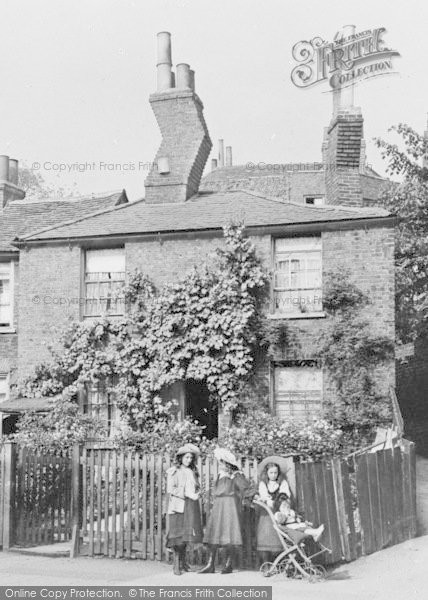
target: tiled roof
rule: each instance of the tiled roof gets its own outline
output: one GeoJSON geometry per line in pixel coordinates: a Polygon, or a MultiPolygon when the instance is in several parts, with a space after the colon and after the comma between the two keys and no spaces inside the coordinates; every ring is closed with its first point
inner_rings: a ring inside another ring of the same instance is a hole
{"type": "Polygon", "coordinates": [[[10,202],[4,210],[0,210],[0,251],[17,251],[16,247],[11,245],[11,241],[17,237],[21,237],[31,232],[77,218],[117,206],[128,202],[125,190],[105,197],[66,199],[62,200],[42,201],[15,200],[10,202]]]}
{"type": "Polygon", "coordinates": [[[247,227],[350,220],[384,217],[390,215],[387,211],[377,208],[353,208],[334,206],[315,207],[299,203],[283,202],[277,199],[268,198],[246,191],[236,191],[223,193],[201,194],[185,202],[150,204],[140,201],[95,214],[85,218],[80,218],[21,237],[21,241],[28,241],[85,237],[152,233],[176,231],[194,231],[221,228],[231,221],[242,221],[247,227]]]}
{"type": "MultiPolygon", "coordinates": [[[[323,163],[276,163],[272,164],[266,163],[247,163],[247,165],[228,166],[218,168],[207,174],[201,181],[200,191],[210,191],[214,192],[238,190],[248,190],[289,201],[304,202],[304,197],[317,194],[324,196],[326,192],[325,187],[325,173],[323,163]]],[[[360,175],[363,197],[374,200],[378,198],[387,181],[381,177],[370,167],[366,165],[364,172],[360,175]]]]}

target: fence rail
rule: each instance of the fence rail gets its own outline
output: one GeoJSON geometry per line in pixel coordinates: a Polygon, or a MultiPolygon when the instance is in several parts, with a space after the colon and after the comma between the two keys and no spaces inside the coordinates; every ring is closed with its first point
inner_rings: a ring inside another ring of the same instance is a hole
{"type": "MultiPolygon", "coordinates": [[[[111,448],[87,447],[75,448],[72,456],[31,454],[8,443],[3,446],[0,456],[0,539],[5,550],[15,544],[41,544],[72,539],[72,556],[83,554],[161,560],[167,560],[166,535],[168,525],[166,483],[165,473],[172,461],[169,456],[117,451],[111,448]]],[[[343,460],[338,458],[316,462],[295,462],[290,457],[288,477],[298,511],[315,524],[325,523],[324,544],[333,550],[331,555],[322,555],[327,563],[352,560],[416,536],[416,485],[414,444],[403,440],[398,447],[363,453],[343,460]]],[[[244,511],[244,543],[239,556],[240,565],[253,569],[257,564],[256,539],[256,512],[248,506],[244,511]]],[[[212,506],[212,486],[218,474],[216,461],[209,458],[198,461],[202,489],[201,514],[205,525],[212,506]]],[[[240,466],[248,479],[257,481],[257,461],[246,457],[240,466]]],[[[193,558],[198,563],[204,558],[202,548],[196,548],[193,558]]]]}

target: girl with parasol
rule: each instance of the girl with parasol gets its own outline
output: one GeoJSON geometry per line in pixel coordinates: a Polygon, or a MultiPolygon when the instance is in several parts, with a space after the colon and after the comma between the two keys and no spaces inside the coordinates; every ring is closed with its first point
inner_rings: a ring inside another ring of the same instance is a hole
{"type": "Polygon", "coordinates": [[[178,449],[174,466],[167,470],[167,491],[169,495],[168,509],[169,523],[167,538],[167,547],[172,548],[174,553],[173,564],[173,573],[180,576],[183,571],[190,571],[185,559],[186,553],[186,547],[188,543],[200,543],[202,539],[202,525],[199,501],[200,491],[199,475],[196,465],[196,459],[200,454],[198,447],[193,444],[188,443],[178,449]]]}

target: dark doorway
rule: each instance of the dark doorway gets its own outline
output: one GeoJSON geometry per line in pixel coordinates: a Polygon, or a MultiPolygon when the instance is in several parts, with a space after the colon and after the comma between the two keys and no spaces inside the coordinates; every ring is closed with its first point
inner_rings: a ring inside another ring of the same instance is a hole
{"type": "Polygon", "coordinates": [[[204,434],[209,440],[218,436],[218,412],[217,408],[213,403],[209,401],[209,393],[206,384],[200,381],[188,380],[186,383],[186,399],[185,410],[186,416],[189,416],[198,421],[200,425],[205,426],[204,434]]]}
{"type": "Polygon", "coordinates": [[[8,435],[16,433],[16,424],[18,420],[20,415],[14,414],[11,415],[3,419],[3,430],[2,428],[3,435],[8,435]]]}

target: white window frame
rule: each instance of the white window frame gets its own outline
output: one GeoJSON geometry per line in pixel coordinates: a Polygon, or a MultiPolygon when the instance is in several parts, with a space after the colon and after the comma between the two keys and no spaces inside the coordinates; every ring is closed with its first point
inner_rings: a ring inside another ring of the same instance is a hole
{"type": "Polygon", "coordinates": [[[84,250],[83,265],[83,290],[84,294],[83,313],[83,318],[87,319],[105,317],[112,317],[123,316],[125,312],[124,307],[124,298],[114,292],[108,291],[104,297],[102,287],[107,288],[110,283],[110,288],[115,286],[118,288],[125,283],[125,247],[120,248],[88,249],[84,250]],[[123,254],[123,262],[124,266],[123,271],[107,271],[91,272],[87,271],[88,257],[89,253],[100,253],[100,257],[102,252],[108,253],[111,252],[123,254]],[[94,287],[98,285],[98,294],[92,298],[88,295],[89,285],[94,287]],[[111,305],[105,310],[101,309],[101,302],[111,305]],[[95,306],[95,310],[87,310],[90,305],[95,306]],[[92,276],[97,274],[98,278],[92,276]]]}
{"type": "Polygon", "coordinates": [[[10,382],[9,373],[4,372],[0,372],[0,380],[4,380],[5,382],[5,386],[6,390],[5,399],[2,401],[0,399],[0,413],[1,411],[1,406],[2,402],[7,402],[9,400],[10,396],[10,382]]]}
{"type": "Polygon", "coordinates": [[[101,421],[107,430],[108,435],[111,436],[117,431],[121,421],[120,416],[120,412],[116,404],[116,394],[113,386],[109,386],[99,381],[99,383],[87,384],[84,389],[81,396],[81,410],[83,414],[91,416],[101,421]],[[105,411],[106,414],[100,416],[101,411],[105,411]]]}
{"type": "Polygon", "coordinates": [[[0,324],[0,333],[8,333],[14,331],[14,303],[15,299],[14,296],[15,274],[15,263],[12,259],[11,261],[1,261],[0,264],[9,266],[9,275],[10,297],[10,317],[9,324],[4,325],[0,324]]]}
{"type": "Polygon", "coordinates": [[[306,422],[319,415],[322,409],[323,401],[323,372],[322,368],[316,365],[312,365],[298,366],[294,364],[285,365],[283,364],[273,364],[272,373],[273,371],[272,401],[273,413],[277,416],[285,419],[306,422]],[[290,382],[289,389],[278,390],[279,375],[278,370],[289,370],[290,378],[290,382]],[[313,373],[315,382],[311,382],[307,389],[305,389],[305,381],[297,382],[300,373],[303,380],[305,373],[309,375],[309,372],[313,373]],[[279,410],[278,404],[288,405],[288,410],[284,412],[279,410]],[[301,409],[295,406],[304,405],[303,415],[301,409]]]}
{"type": "Polygon", "coordinates": [[[272,305],[271,316],[278,318],[308,318],[325,316],[322,306],[322,236],[300,236],[302,237],[273,238],[272,248],[273,258],[272,305]],[[319,274],[319,284],[315,286],[310,284],[309,277],[310,272],[319,274]],[[309,269],[309,260],[319,260],[319,265],[317,269],[309,269]],[[278,268],[279,262],[288,263],[288,273],[284,270],[278,268]],[[296,285],[292,285],[293,277],[299,280],[299,275],[303,275],[303,285],[301,281],[296,285]],[[288,278],[288,284],[280,285],[279,277],[288,278]],[[292,267],[293,261],[299,264],[299,269],[294,272],[292,267]],[[282,294],[284,307],[279,307],[279,299],[282,294]],[[300,269],[301,262],[305,268],[300,269]]]}

